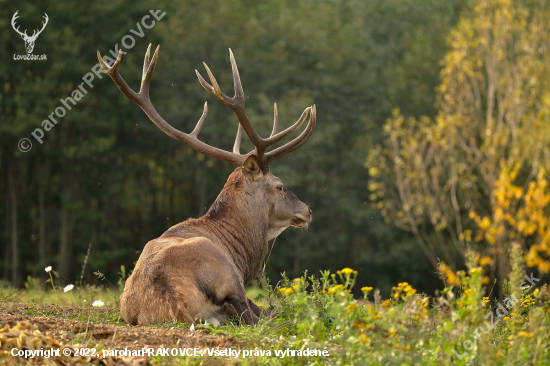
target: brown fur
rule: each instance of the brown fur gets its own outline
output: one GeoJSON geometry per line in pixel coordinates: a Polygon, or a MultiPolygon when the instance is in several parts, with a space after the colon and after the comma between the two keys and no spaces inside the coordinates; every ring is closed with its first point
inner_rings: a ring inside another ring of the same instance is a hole
{"type": "Polygon", "coordinates": [[[207,320],[212,323],[223,323],[232,315],[236,315],[249,324],[257,322],[261,310],[246,296],[245,287],[258,273],[268,249],[268,241],[279,234],[288,226],[304,227],[311,219],[311,210],[282,185],[281,181],[269,172],[262,173],[254,156],[250,156],[242,167],[236,169],[229,177],[223,189],[207,213],[198,219],[189,219],[168,229],[162,236],[147,243],[132,274],[128,279],[121,300],[122,315],[128,323],[144,325],[175,319],[189,323],[207,320]]]}

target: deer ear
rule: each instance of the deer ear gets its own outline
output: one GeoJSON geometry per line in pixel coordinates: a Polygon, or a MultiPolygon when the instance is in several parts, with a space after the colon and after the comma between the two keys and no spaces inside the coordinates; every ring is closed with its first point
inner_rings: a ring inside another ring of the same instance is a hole
{"type": "Polygon", "coordinates": [[[246,160],[243,165],[243,169],[242,171],[245,177],[253,181],[257,180],[261,177],[262,173],[258,162],[255,155],[250,155],[246,160]]]}

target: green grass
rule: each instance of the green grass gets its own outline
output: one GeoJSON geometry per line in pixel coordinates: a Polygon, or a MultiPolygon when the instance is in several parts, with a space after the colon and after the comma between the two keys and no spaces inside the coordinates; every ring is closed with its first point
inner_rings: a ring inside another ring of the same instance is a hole
{"type": "MultiPolygon", "coordinates": [[[[268,365],[438,365],[550,365],[550,324],[549,303],[550,295],[546,289],[525,288],[516,292],[517,302],[510,302],[513,289],[507,284],[508,293],[503,303],[485,300],[486,289],[482,287],[481,268],[471,266],[468,273],[461,273],[461,286],[446,287],[437,298],[419,294],[405,281],[394,288],[390,299],[382,299],[369,288],[363,288],[363,298],[357,300],[351,293],[358,272],[347,268],[332,275],[328,271],[312,276],[305,274],[302,278],[293,280],[285,279],[280,288],[251,289],[248,294],[256,296],[256,301],[272,312],[272,316],[263,318],[254,326],[242,326],[236,319],[223,326],[197,325],[196,329],[208,329],[211,334],[231,337],[247,345],[239,349],[252,353],[247,358],[209,357],[188,358],[178,357],[154,357],[154,365],[232,364],[238,362],[245,365],[263,364],[268,365]],[[319,351],[326,350],[331,356],[289,356],[282,358],[274,353],[288,350],[314,349],[319,351]],[[254,356],[254,350],[270,351],[272,356],[254,356]],[[491,318],[496,325],[491,327],[491,318]],[[498,313],[507,317],[497,317],[498,313]]],[[[35,286],[31,286],[24,290],[3,289],[0,298],[7,297],[23,302],[42,301],[66,305],[88,303],[99,298],[111,306],[117,305],[117,291],[95,287],[75,288],[72,295],[35,286]]],[[[84,312],[73,314],[77,319],[86,321],[120,323],[118,312],[91,314],[84,312]]],[[[167,328],[181,328],[189,326],[179,322],[168,322],[153,326],[167,328]]],[[[33,315],[42,312],[38,304],[28,312],[33,315]]],[[[60,316],[54,309],[43,315],[60,316]]]]}
{"type": "MultiPolygon", "coordinates": [[[[263,319],[255,326],[244,326],[234,323],[215,328],[209,325],[196,328],[208,328],[213,334],[228,335],[247,342],[246,350],[271,350],[272,356],[239,358],[241,364],[338,365],[471,365],[550,365],[549,341],[550,327],[547,292],[528,288],[518,292],[518,301],[505,318],[490,330],[484,322],[492,317],[497,320],[498,303],[483,301],[484,290],[481,284],[481,272],[479,268],[471,268],[469,274],[461,273],[461,287],[447,287],[438,298],[430,298],[418,294],[408,283],[402,283],[394,288],[391,299],[370,301],[370,289],[364,288],[364,299],[354,299],[349,291],[355,282],[356,272],[348,269],[334,275],[324,272],[319,276],[307,276],[291,281],[286,278],[284,287],[275,290],[268,302],[275,316],[263,319]],[[288,348],[295,350],[312,349],[329,351],[330,357],[276,357],[274,353],[288,348]],[[534,299],[534,303],[523,303],[529,296],[534,299]]],[[[200,364],[212,358],[203,359],[157,358],[155,364],[200,364]]],[[[227,357],[217,357],[216,362],[235,362],[227,357]]]]}
{"type": "Polygon", "coordinates": [[[82,286],[76,286],[71,290],[67,292],[63,292],[63,287],[57,286],[53,289],[49,281],[41,282],[39,278],[35,278],[28,276],[24,289],[15,289],[5,284],[0,284],[0,301],[7,302],[19,302],[37,304],[60,305],[82,307],[91,307],[94,301],[99,300],[103,302],[105,307],[114,307],[118,309],[121,290],[113,286],[109,287],[103,286],[86,285],[82,286]]]}

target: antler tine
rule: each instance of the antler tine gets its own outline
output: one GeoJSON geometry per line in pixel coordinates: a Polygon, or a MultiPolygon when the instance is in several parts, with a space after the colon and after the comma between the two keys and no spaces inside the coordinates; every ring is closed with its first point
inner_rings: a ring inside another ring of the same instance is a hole
{"type": "Polygon", "coordinates": [[[190,134],[190,136],[197,138],[202,128],[202,126],[206,118],[208,113],[208,109],[207,102],[205,102],[204,106],[203,113],[197,124],[195,128],[190,134]]]}
{"type": "Polygon", "coordinates": [[[126,97],[132,101],[139,104],[138,102],[140,99],[139,95],[130,88],[118,72],[118,69],[121,62],[122,56],[122,50],[119,50],[119,53],[115,62],[113,66],[109,66],[102,58],[100,53],[98,50],[97,53],[98,59],[102,67],[108,74],[126,97]]]}
{"type": "Polygon", "coordinates": [[[232,51],[229,47],[231,66],[232,64],[232,71],[234,82],[234,87],[235,95],[232,99],[234,100],[232,101],[240,102],[237,104],[242,104],[243,109],[245,105],[245,102],[244,93],[243,89],[235,59],[232,51]]]}
{"type": "MultiPolygon", "coordinates": [[[[268,138],[263,140],[266,145],[270,146],[276,143],[301,127],[312,107],[307,107],[303,112],[299,119],[295,124],[280,132],[273,135],[273,134],[268,138]]],[[[275,123],[274,125],[274,132],[275,130],[275,123]]],[[[279,114],[277,111],[275,113],[279,114]]],[[[278,114],[277,117],[278,119],[278,114]]]]}
{"type": "Polygon", "coordinates": [[[274,103],[274,123],[272,132],[270,136],[271,137],[272,137],[278,133],[278,127],[279,122],[278,115],[277,105],[278,104],[274,103]]]}
{"type": "Polygon", "coordinates": [[[202,62],[206,70],[212,85],[209,84],[200,74],[197,70],[195,70],[201,84],[207,91],[216,97],[219,101],[228,106],[232,108],[233,104],[231,101],[231,98],[222,92],[213,74],[205,62],[202,62]]]}
{"type": "Polygon", "coordinates": [[[152,44],[150,43],[147,49],[144,59],[143,71],[142,76],[142,81],[143,79],[147,73],[148,68],[149,70],[150,58],[150,52],[152,44]]]}
{"type": "Polygon", "coordinates": [[[238,70],[232,51],[230,49],[230,58],[233,72],[235,96],[232,99],[222,92],[214,76],[207,65],[203,63],[206,70],[212,83],[212,86],[203,78],[197,70],[195,70],[200,83],[207,91],[216,97],[221,102],[233,110],[243,129],[256,148],[256,153],[257,157],[260,157],[269,145],[265,144],[263,139],[259,136],[250,122],[246,114],[244,93],[240,79],[240,76],[238,70]]]}
{"type": "Polygon", "coordinates": [[[238,154],[240,154],[240,147],[242,139],[242,126],[243,125],[239,124],[238,130],[236,138],[233,149],[233,153],[238,154]]]}
{"type": "Polygon", "coordinates": [[[160,45],[158,45],[153,56],[153,58],[149,64],[149,57],[151,44],[150,44],[146,53],[144,61],[144,73],[142,77],[142,81],[140,89],[140,94],[148,95],[151,82],[154,71],[158,58],[159,51],[160,49],[160,45]]]}
{"type": "MultiPolygon", "coordinates": [[[[265,154],[266,162],[268,164],[275,159],[299,148],[305,144],[312,134],[316,126],[316,107],[314,104],[313,107],[308,107],[306,110],[308,110],[311,108],[311,113],[310,118],[308,124],[306,128],[300,135],[290,142],[280,147],[265,154]]],[[[303,112],[306,113],[306,111],[303,112]]]]}

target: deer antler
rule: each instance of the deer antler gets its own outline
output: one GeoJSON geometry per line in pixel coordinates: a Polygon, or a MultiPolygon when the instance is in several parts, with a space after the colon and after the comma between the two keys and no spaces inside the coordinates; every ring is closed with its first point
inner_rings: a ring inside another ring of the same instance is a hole
{"type": "Polygon", "coordinates": [[[14,30],[23,37],[26,38],[28,38],[28,35],[26,34],[26,30],[22,33],[23,32],[19,31],[19,27],[18,25],[16,29],[16,19],[19,17],[18,12],[17,10],[16,12],[13,16],[11,22],[11,24],[14,30]]]}
{"type": "Polygon", "coordinates": [[[45,22],[43,22],[43,25],[41,30],[40,31],[34,30],[32,36],[28,36],[26,32],[27,30],[23,32],[19,31],[19,26],[16,27],[16,20],[19,16],[17,10],[16,12],[13,16],[11,22],[13,29],[25,39],[31,40],[35,40],[38,36],[45,28],[48,22],[49,18],[47,14],[46,14],[42,17],[45,18],[45,22]]]}
{"type": "Polygon", "coordinates": [[[40,33],[44,30],[48,22],[49,18],[47,14],[45,13],[46,14],[42,17],[45,18],[45,22],[43,22],[43,25],[41,30],[40,31],[34,30],[33,35],[30,37],[28,38],[35,39],[36,39],[40,33]]]}
{"type": "Polygon", "coordinates": [[[256,132],[246,115],[244,94],[237,66],[231,49],[229,49],[233,75],[235,96],[232,99],[221,91],[215,78],[205,62],[203,63],[212,84],[207,83],[197,70],[196,73],[202,86],[213,95],[221,102],[230,108],[235,114],[240,123],[234,148],[234,153],[238,153],[243,129],[256,148],[254,152],[263,170],[267,170],[270,162],[277,158],[302,146],[309,138],[315,127],[316,121],[316,111],[315,106],[306,108],[296,123],[283,131],[278,132],[278,115],[276,103],[274,107],[274,125],[272,133],[270,137],[265,139],[261,138],[256,132]],[[307,127],[302,134],[292,141],[266,154],[265,152],[268,148],[293,132],[300,128],[310,111],[311,110],[310,120],[307,127]]]}
{"type": "Polygon", "coordinates": [[[283,131],[278,132],[278,114],[275,104],[275,115],[273,131],[269,138],[263,139],[257,134],[246,115],[244,94],[236,64],[231,49],[230,56],[233,72],[235,96],[231,98],[223,93],[208,66],[204,64],[212,85],[206,82],[196,70],[197,75],[202,86],[224,104],[234,111],[239,122],[239,126],[233,152],[229,152],[206,144],[197,138],[208,113],[207,103],[204,107],[204,111],[194,130],[189,134],[179,131],[166,122],[156,111],[149,98],[149,90],[160,47],[158,46],[150,63],[150,44],[145,55],[141,86],[139,93],[134,92],[126,83],[117,71],[122,57],[121,50],[112,68],[105,64],[98,50],[98,58],[101,65],[126,97],[140,106],[154,124],[169,136],[191,147],[196,150],[216,159],[226,161],[238,166],[242,165],[248,156],[255,154],[263,171],[268,171],[269,163],[275,159],[302,146],[310,137],[316,125],[316,111],[315,106],[306,108],[296,123],[283,131]],[[266,149],[296,130],[302,125],[311,110],[311,115],[306,129],[294,140],[272,151],[265,153],[266,149]],[[243,155],[239,151],[243,129],[255,146],[255,150],[243,155]]]}

